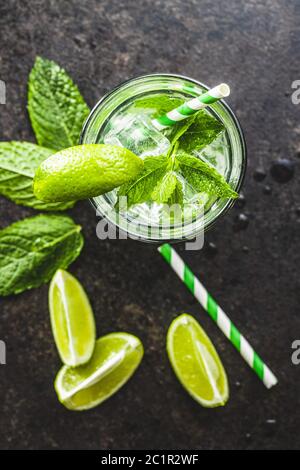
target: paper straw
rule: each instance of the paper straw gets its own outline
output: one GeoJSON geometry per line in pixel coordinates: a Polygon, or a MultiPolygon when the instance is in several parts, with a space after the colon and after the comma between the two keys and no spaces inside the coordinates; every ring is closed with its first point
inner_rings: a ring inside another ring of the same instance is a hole
{"type": "Polygon", "coordinates": [[[199,280],[194,275],[190,269],[174,249],[169,244],[165,244],[157,248],[164,258],[188,288],[217,325],[238,351],[247,363],[256,373],[263,382],[268,389],[277,384],[277,379],[269,368],[262,360],[242,334],[239,331],[222,309],[218,305],[199,280]]]}
{"type": "Polygon", "coordinates": [[[156,129],[161,130],[174,125],[177,122],[185,119],[191,116],[201,109],[223,98],[227,97],[230,93],[230,89],[228,85],[224,83],[222,83],[199,96],[187,102],[172,110],[166,114],[158,118],[152,120],[152,124],[156,129]]]}

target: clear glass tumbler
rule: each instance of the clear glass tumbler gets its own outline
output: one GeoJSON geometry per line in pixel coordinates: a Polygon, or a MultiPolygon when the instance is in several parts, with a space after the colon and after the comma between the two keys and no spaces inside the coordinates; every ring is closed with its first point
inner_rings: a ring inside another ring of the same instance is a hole
{"type": "MultiPolygon", "coordinates": [[[[154,93],[162,93],[187,100],[199,95],[208,90],[208,87],[193,79],[178,75],[168,74],[153,74],[131,79],[121,84],[101,98],[91,112],[83,128],[80,141],[81,144],[103,142],[103,133],[111,118],[116,112],[136,100],[154,93]]],[[[190,240],[196,238],[199,233],[203,233],[208,229],[233,206],[235,200],[229,199],[217,199],[201,216],[182,224],[175,222],[168,225],[158,223],[139,216],[138,212],[130,211],[118,214],[114,208],[114,199],[111,192],[91,199],[91,201],[97,212],[129,236],[142,241],[155,242],[190,240]]],[[[210,106],[209,112],[222,122],[225,128],[226,152],[221,158],[224,159],[222,173],[225,178],[235,191],[239,192],[243,181],[246,167],[246,145],[241,127],[236,117],[229,106],[223,101],[219,101],[210,106]]]]}

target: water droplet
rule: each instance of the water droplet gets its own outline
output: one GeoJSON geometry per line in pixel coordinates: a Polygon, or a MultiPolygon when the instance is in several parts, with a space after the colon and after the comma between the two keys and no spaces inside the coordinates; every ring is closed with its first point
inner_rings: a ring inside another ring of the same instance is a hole
{"type": "Polygon", "coordinates": [[[276,424],[276,419],[267,419],[266,422],[268,424],[272,424],[270,425],[275,424],[276,424]]]}
{"type": "Polygon", "coordinates": [[[264,169],[262,168],[258,168],[254,171],[253,176],[254,180],[260,182],[264,180],[266,176],[266,173],[264,169]]]}
{"type": "Polygon", "coordinates": [[[211,242],[209,242],[206,246],[206,252],[207,256],[212,257],[216,255],[218,250],[217,251],[217,247],[215,243],[211,242]]]}
{"type": "Polygon", "coordinates": [[[238,381],[236,381],[235,384],[236,387],[239,388],[241,387],[241,383],[238,381]]]}
{"type": "Polygon", "coordinates": [[[248,227],[249,223],[249,219],[248,216],[243,213],[241,213],[236,217],[234,225],[234,230],[237,231],[244,230],[248,227]]]}
{"type": "Polygon", "coordinates": [[[270,195],[272,193],[272,189],[269,185],[265,185],[263,189],[263,193],[266,195],[270,195]]]}
{"type": "Polygon", "coordinates": [[[245,245],[245,246],[242,247],[242,251],[245,253],[249,253],[249,247],[245,245]]]}
{"type": "Polygon", "coordinates": [[[74,41],[76,45],[81,46],[83,45],[85,41],[84,40],[80,35],[75,35],[73,38],[74,41]]]}
{"type": "Polygon", "coordinates": [[[235,205],[238,208],[243,208],[245,206],[246,202],[246,201],[245,197],[243,193],[240,193],[239,196],[240,197],[236,200],[235,205]]]}
{"type": "Polygon", "coordinates": [[[285,183],[289,181],[293,176],[294,174],[294,162],[288,159],[284,158],[277,159],[279,160],[274,161],[271,167],[270,173],[274,180],[280,183],[285,183]]]}

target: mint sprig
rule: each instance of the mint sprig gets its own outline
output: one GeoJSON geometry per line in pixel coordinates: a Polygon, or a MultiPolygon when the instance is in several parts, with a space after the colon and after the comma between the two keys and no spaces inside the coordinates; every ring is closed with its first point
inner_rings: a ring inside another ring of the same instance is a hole
{"type": "Polygon", "coordinates": [[[237,198],[237,194],[216,169],[192,153],[196,151],[200,151],[208,145],[212,143],[224,128],[222,124],[214,118],[203,111],[201,111],[182,123],[178,123],[173,127],[171,146],[167,155],[146,157],[144,169],[137,179],[121,187],[118,192],[117,208],[121,209],[119,204],[120,196],[127,196],[127,209],[136,204],[151,201],[159,203],[174,204],[183,204],[183,180],[192,187],[196,193],[203,193],[220,198],[237,198]]]}

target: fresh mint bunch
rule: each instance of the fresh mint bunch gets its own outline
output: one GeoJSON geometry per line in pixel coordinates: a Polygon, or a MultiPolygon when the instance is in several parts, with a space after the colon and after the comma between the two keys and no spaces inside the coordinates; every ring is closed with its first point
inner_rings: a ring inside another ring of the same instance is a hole
{"type": "Polygon", "coordinates": [[[50,280],[58,268],[66,269],[79,255],[83,246],[83,238],[80,232],[82,227],[75,224],[71,218],[63,215],[39,215],[34,217],[28,218],[15,223],[0,231],[0,295],[4,296],[19,293],[30,288],[37,287],[50,280]]]}
{"type": "MultiPolygon", "coordinates": [[[[28,109],[33,128],[39,145],[27,142],[0,142],[0,194],[19,204],[41,210],[64,210],[72,207],[74,203],[45,203],[36,199],[32,190],[32,182],[35,171],[41,162],[60,149],[78,144],[82,126],[89,112],[88,107],[81,96],[77,87],[63,69],[53,62],[39,57],[36,61],[30,75],[28,99],[28,109]]],[[[80,232],[81,227],[75,224],[71,218],[63,215],[40,215],[35,217],[24,219],[0,231],[0,295],[7,295],[21,292],[49,281],[58,268],[67,268],[80,254],[83,244],[83,238],[80,232]]]]}
{"type": "Polygon", "coordinates": [[[32,181],[35,170],[41,162],[59,149],[63,149],[78,144],[82,126],[89,112],[89,109],[77,87],[67,73],[54,62],[49,60],[38,57],[30,74],[28,97],[28,109],[33,129],[39,145],[26,142],[0,142],[0,194],[19,204],[41,210],[64,210],[72,207],[74,203],[45,203],[36,199],[32,191],[32,181]]]}
{"type": "Polygon", "coordinates": [[[224,128],[220,122],[203,111],[199,112],[182,123],[177,123],[172,129],[170,136],[172,136],[171,147],[166,156],[149,156],[144,161],[145,165],[143,170],[137,178],[119,189],[116,207],[122,211],[119,202],[121,196],[127,196],[127,207],[129,208],[135,204],[151,201],[159,203],[174,204],[183,204],[183,184],[189,184],[196,193],[204,193],[220,198],[236,198],[237,194],[217,171],[210,165],[193,154],[194,150],[199,151],[213,142],[224,128]]]}

